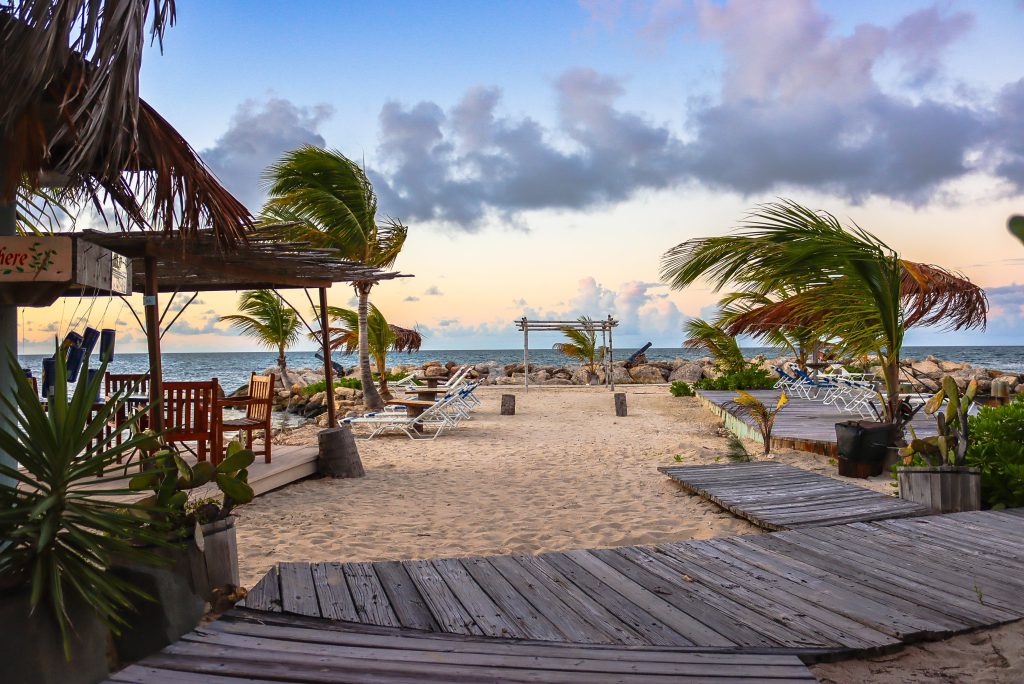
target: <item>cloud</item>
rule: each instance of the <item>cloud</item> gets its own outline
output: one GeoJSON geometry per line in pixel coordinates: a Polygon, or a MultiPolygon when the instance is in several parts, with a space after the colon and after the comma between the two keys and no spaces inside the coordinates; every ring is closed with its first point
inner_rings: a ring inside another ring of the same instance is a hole
{"type": "Polygon", "coordinates": [[[198,326],[186,320],[180,319],[170,328],[169,332],[176,335],[197,335],[213,333],[214,334],[225,334],[225,330],[219,327],[220,320],[215,317],[211,317],[203,324],[198,326]]]}
{"type": "Polygon", "coordinates": [[[250,209],[255,212],[260,208],[264,198],[259,177],[266,167],[279,159],[284,152],[306,143],[324,147],[325,141],[319,132],[320,125],[334,113],[330,105],[320,104],[309,107],[300,107],[286,99],[271,98],[263,102],[248,100],[239,105],[226,131],[211,148],[201,151],[201,156],[230,191],[250,209]]]}
{"type": "Polygon", "coordinates": [[[442,296],[443,294],[440,289],[436,286],[430,286],[424,291],[424,295],[431,296],[442,296]]]}
{"type": "MultiPolygon", "coordinates": [[[[590,210],[634,197],[637,193],[696,183],[745,195],[800,189],[831,193],[854,203],[881,196],[919,207],[943,192],[944,185],[976,172],[991,173],[1024,190],[1024,80],[1006,87],[992,103],[941,98],[944,52],[972,29],[974,16],[935,5],[906,15],[887,26],[865,23],[840,34],[830,17],[809,0],[780,3],[740,0],[726,3],[669,1],[640,5],[647,14],[639,36],[650,41],[669,40],[680,27],[721,48],[724,65],[719,93],[713,98],[692,101],[678,121],[658,122],[618,105],[625,92],[622,80],[586,68],[567,71],[553,82],[557,121],[547,126],[530,117],[503,114],[501,89],[476,86],[447,110],[436,102],[386,103],[379,114],[381,144],[372,176],[385,210],[408,221],[436,221],[450,227],[473,232],[494,219],[520,227],[525,212],[536,210],[590,210]],[[894,82],[883,82],[878,75],[894,65],[898,76],[894,82]]],[[[593,24],[611,25],[624,7],[586,3],[593,24]]]]}
{"type": "Polygon", "coordinates": [[[410,296],[405,297],[403,301],[410,302],[415,302],[420,301],[419,297],[412,295],[408,295],[410,296]]]}

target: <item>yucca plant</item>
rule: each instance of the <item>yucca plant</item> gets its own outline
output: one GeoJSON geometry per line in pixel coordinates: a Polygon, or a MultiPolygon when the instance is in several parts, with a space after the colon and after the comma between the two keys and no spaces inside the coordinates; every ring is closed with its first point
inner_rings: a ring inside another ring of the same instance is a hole
{"type": "Polygon", "coordinates": [[[598,363],[604,359],[605,347],[597,345],[596,329],[591,318],[587,316],[581,316],[576,320],[585,327],[582,330],[567,326],[562,328],[561,331],[569,341],[554,344],[553,349],[572,359],[579,361],[588,371],[592,376],[596,375],[598,363]]]}
{"type": "MultiPolygon", "coordinates": [[[[165,530],[158,521],[140,524],[143,507],[115,499],[133,494],[127,485],[127,475],[110,474],[124,455],[134,452],[146,437],[136,433],[117,445],[114,433],[106,430],[107,424],[121,414],[131,387],[116,394],[99,408],[94,408],[106,363],[89,379],[84,375],[69,397],[66,367],[62,354],[57,354],[54,390],[48,410],[44,408],[14,356],[8,359],[17,386],[13,396],[0,395],[5,411],[0,414],[0,448],[15,459],[21,468],[0,464],[0,522],[0,587],[10,592],[29,591],[32,611],[50,615],[59,627],[66,655],[70,658],[73,630],[67,605],[76,599],[87,604],[115,633],[124,622],[123,612],[132,610],[132,598],[149,598],[134,586],[107,571],[112,558],[131,558],[150,563],[162,563],[158,556],[140,547],[167,544],[165,530]],[[103,473],[106,477],[98,487],[96,478],[103,473]]],[[[134,428],[141,411],[122,421],[123,428],[134,428]]]]}
{"type": "Polygon", "coordinates": [[[783,391],[774,407],[770,408],[753,395],[741,390],[737,390],[738,396],[731,403],[734,410],[738,416],[751,418],[757,426],[763,439],[763,456],[769,456],[771,449],[771,436],[775,420],[780,411],[789,403],[788,395],[783,391]]]}

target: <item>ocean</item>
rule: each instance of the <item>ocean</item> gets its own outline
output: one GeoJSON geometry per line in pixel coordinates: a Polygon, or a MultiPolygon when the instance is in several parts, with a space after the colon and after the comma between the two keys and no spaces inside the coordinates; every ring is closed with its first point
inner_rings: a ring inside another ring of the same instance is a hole
{"type": "MultiPolygon", "coordinates": [[[[164,353],[163,358],[164,377],[168,380],[193,380],[217,378],[226,391],[230,392],[247,383],[249,374],[276,365],[276,352],[236,352],[232,353],[164,353]]],[[[904,358],[921,359],[930,354],[944,360],[968,362],[976,366],[1024,373],[1024,346],[937,346],[933,347],[905,347],[904,358]]],[[[421,364],[429,360],[450,361],[461,364],[494,361],[503,365],[523,361],[522,349],[501,349],[497,350],[422,350],[418,352],[389,355],[389,364],[421,364]]],[[[108,370],[114,373],[145,373],[148,369],[148,356],[144,353],[124,353],[116,355],[108,370]]],[[[646,353],[649,360],[670,360],[676,358],[698,358],[706,355],[699,351],[677,348],[651,348],[646,353]]],[[[530,362],[542,365],[563,365],[567,359],[553,349],[530,349],[530,362]]],[[[313,352],[294,351],[287,354],[288,365],[292,368],[318,368],[322,365],[313,352]]],[[[26,355],[19,357],[23,366],[31,369],[34,375],[41,376],[42,355],[26,355]]],[[[751,347],[742,349],[748,357],[763,353],[770,357],[781,355],[776,349],[751,347]]],[[[347,368],[356,365],[355,356],[335,353],[334,360],[347,368]]],[[[626,359],[634,349],[616,350],[616,359],[626,359]]]]}

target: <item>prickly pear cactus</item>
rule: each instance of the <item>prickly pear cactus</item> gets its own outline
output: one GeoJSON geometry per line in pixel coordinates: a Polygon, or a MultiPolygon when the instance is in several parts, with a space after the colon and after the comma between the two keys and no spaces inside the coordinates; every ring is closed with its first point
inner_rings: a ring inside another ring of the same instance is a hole
{"type": "Polygon", "coordinates": [[[908,465],[918,455],[933,466],[944,465],[963,466],[966,461],[966,454],[969,442],[969,428],[967,412],[977,393],[977,381],[972,381],[961,396],[954,378],[947,376],[943,378],[941,390],[930,398],[924,409],[926,414],[936,416],[937,435],[919,439],[911,426],[913,438],[908,446],[899,451],[908,465]]]}

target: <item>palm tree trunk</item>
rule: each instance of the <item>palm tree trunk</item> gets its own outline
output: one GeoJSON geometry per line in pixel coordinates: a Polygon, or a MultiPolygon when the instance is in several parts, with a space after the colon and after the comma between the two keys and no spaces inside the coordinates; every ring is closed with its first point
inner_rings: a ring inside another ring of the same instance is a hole
{"type": "Polygon", "coordinates": [[[279,353],[277,363],[281,376],[282,387],[290,387],[291,383],[287,373],[287,363],[285,353],[285,348],[283,345],[279,345],[279,353]]]}
{"type": "Polygon", "coordinates": [[[898,425],[899,422],[900,391],[899,374],[899,361],[898,357],[888,357],[883,360],[883,373],[887,396],[885,421],[898,425]]]}
{"type": "Polygon", "coordinates": [[[386,362],[384,358],[379,357],[375,360],[379,377],[379,393],[384,400],[391,400],[393,397],[389,390],[388,385],[386,362]]]}
{"type": "Polygon", "coordinates": [[[359,335],[358,358],[364,405],[369,409],[375,410],[383,408],[385,404],[373,382],[369,356],[368,331],[368,295],[374,283],[364,282],[359,282],[354,284],[358,297],[358,331],[359,335]]]}

